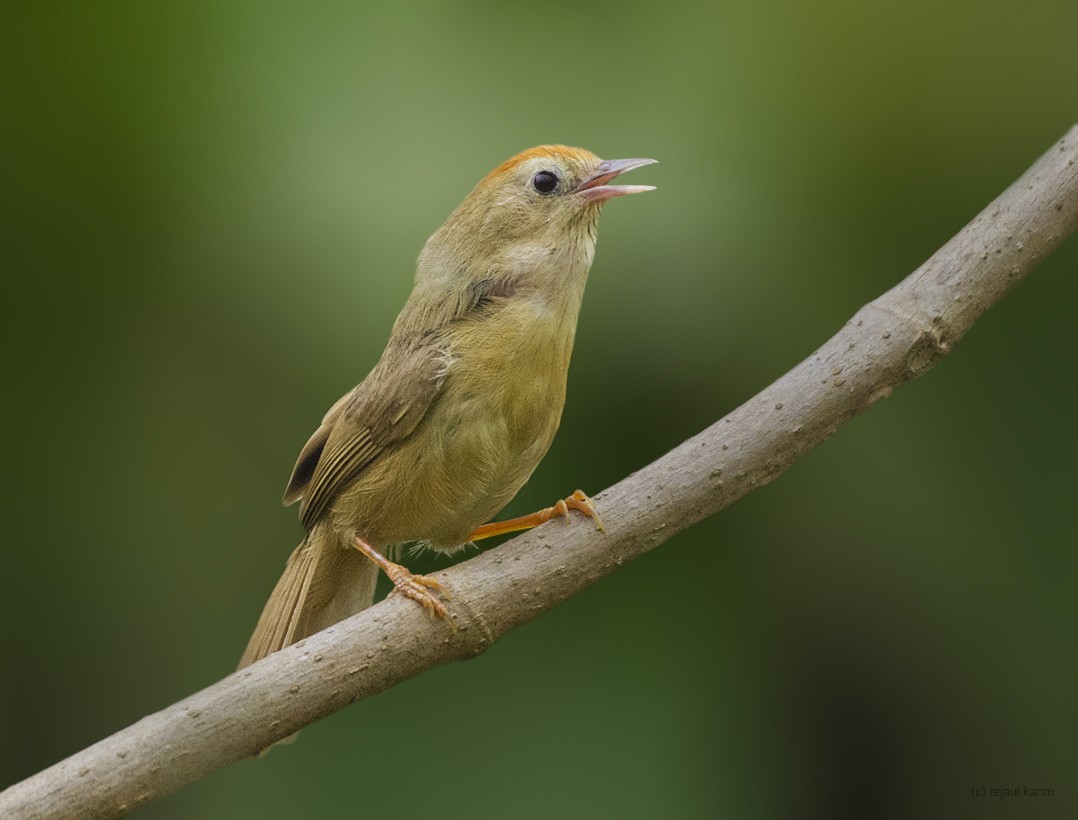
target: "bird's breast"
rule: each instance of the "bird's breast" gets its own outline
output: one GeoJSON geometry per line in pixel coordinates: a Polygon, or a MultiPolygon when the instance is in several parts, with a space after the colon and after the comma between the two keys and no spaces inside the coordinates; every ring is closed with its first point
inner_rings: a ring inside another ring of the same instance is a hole
{"type": "Polygon", "coordinates": [[[445,336],[443,390],[420,427],[391,457],[385,473],[395,477],[383,486],[369,481],[371,502],[364,509],[368,515],[383,508],[380,499],[392,498],[391,509],[414,511],[408,515],[383,515],[369,533],[386,544],[423,539],[437,549],[450,550],[466,542],[471,531],[494,516],[526,482],[550,446],[559,423],[565,399],[566,379],[576,317],[543,302],[515,297],[496,298],[473,319],[458,324],[445,336]]]}
{"type": "Polygon", "coordinates": [[[529,448],[536,438],[554,435],[564,403],[566,380],[575,331],[575,313],[567,317],[563,308],[536,297],[499,300],[488,308],[489,314],[472,323],[458,336],[453,347],[449,391],[481,415],[503,424],[512,449],[529,448]]]}

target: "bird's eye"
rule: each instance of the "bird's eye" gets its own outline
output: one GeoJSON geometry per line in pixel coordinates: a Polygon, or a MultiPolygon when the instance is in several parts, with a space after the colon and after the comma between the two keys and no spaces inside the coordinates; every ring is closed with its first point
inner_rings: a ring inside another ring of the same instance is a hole
{"type": "Polygon", "coordinates": [[[532,180],[532,184],[535,190],[541,194],[548,194],[554,191],[559,181],[557,175],[552,172],[543,170],[536,173],[532,180]]]}

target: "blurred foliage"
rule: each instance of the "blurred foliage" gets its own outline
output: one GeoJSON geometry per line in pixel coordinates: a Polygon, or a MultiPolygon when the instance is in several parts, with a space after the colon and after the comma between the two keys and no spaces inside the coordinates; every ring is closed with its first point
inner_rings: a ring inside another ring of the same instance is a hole
{"type": "MultiPolygon", "coordinates": [[[[0,787],[20,779],[229,673],[301,528],[277,503],[296,453],[326,408],[371,367],[409,290],[417,250],[480,176],[508,155],[541,141],[579,144],[605,156],[656,156],[663,163],[633,178],[660,190],[607,206],[578,337],[563,428],[547,460],[505,514],[528,512],[580,486],[595,492],[645,464],[739,404],[811,352],[863,303],[900,280],[986,205],[1075,121],[1074,2],[506,4],[7,3],[0,15],[4,221],[4,576],[0,787]]],[[[1073,322],[1078,247],[1073,240],[985,318],[942,364],[842,430],[778,481],[500,642],[478,661],[437,669],[306,730],[297,744],[220,772],[140,813],[144,817],[856,817],[990,816],[969,794],[975,784],[1052,786],[1056,797],[993,806],[993,816],[1075,816],[1076,553],[1073,322]]]]}

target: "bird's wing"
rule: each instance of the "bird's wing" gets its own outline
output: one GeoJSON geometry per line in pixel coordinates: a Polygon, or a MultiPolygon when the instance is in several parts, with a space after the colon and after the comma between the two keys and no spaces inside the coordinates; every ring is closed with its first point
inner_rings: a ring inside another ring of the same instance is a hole
{"type": "Polygon", "coordinates": [[[302,449],[295,464],[283,497],[283,503],[288,506],[301,499],[304,495],[327,442],[329,436],[346,402],[351,398],[355,391],[353,390],[341,397],[324,416],[320,426],[312,435],[302,449]]]}
{"type": "Polygon", "coordinates": [[[414,431],[441,391],[446,376],[446,354],[435,338],[391,343],[378,365],[360,385],[336,403],[300,453],[284,496],[286,505],[303,498],[301,521],[308,532],[341,491],[388,447],[402,440],[414,431]]]}

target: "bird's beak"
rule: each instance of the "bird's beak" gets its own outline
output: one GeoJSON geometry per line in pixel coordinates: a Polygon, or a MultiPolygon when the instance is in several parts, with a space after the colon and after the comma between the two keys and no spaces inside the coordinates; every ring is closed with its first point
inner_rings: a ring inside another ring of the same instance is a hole
{"type": "Polygon", "coordinates": [[[654,190],[654,186],[638,185],[610,185],[606,184],[621,174],[638,167],[655,164],[657,160],[646,158],[605,160],[596,167],[592,176],[577,186],[575,190],[587,202],[600,202],[610,198],[654,190]]]}

